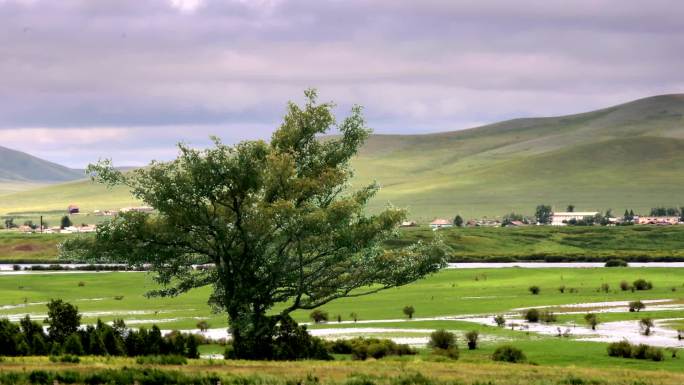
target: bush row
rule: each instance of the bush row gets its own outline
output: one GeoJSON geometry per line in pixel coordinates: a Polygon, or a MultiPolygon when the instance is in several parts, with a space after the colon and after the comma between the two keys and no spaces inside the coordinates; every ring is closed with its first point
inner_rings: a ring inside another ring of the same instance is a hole
{"type": "Polygon", "coordinates": [[[658,361],[662,361],[664,358],[663,349],[657,348],[643,344],[635,345],[631,344],[627,341],[622,341],[609,344],[607,350],[609,356],[616,357],[640,359],[658,361]]]}

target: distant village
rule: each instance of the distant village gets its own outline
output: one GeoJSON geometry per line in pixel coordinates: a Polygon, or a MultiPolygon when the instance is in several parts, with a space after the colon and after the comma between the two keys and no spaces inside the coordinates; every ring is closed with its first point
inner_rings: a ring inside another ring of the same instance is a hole
{"type": "Polygon", "coordinates": [[[12,230],[25,233],[62,234],[85,233],[91,233],[96,231],[97,225],[83,223],[79,225],[73,222],[78,222],[79,218],[86,215],[103,216],[112,217],[124,212],[151,212],[155,210],[151,207],[147,206],[125,207],[118,210],[95,210],[90,213],[82,213],[79,205],[71,204],[67,208],[63,217],[61,218],[59,226],[49,226],[43,223],[35,223],[32,221],[27,221],[21,225],[15,224],[13,218],[6,218],[4,222],[4,228],[7,230],[12,230]]]}
{"type": "MultiPolygon", "coordinates": [[[[458,214],[453,219],[437,218],[428,224],[433,230],[452,227],[510,227],[533,226],[614,226],[647,225],[665,226],[678,225],[684,225],[684,208],[668,208],[660,207],[651,209],[650,215],[636,215],[633,210],[626,210],[623,216],[614,216],[610,210],[604,213],[596,211],[574,211],[574,206],[570,206],[564,211],[553,211],[549,206],[539,205],[537,209],[535,215],[527,217],[519,214],[512,213],[499,218],[482,218],[465,220],[458,214]]],[[[402,227],[414,227],[419,225],[414,221],[406,221],[401,224],[402,227]]]]}

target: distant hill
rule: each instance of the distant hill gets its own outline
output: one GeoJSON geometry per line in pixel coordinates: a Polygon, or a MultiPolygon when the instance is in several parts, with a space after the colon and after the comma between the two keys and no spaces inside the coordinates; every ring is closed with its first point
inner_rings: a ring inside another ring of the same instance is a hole
{"type": "Polygon", "coordinates": [[[50,162],[41,159],[25,153],[0,146],[0,182],[38,183],[61,182],[76,180],[84,177],[83,170],[72,169],[50,162]]]}
{"type": "MultiPolygon", "coordinates": [[[[451,218],[458,213],[465,217],[500,216],[513,211],[531,215],[536,205],[544,203],[563,210],[568,203],[586,211],[613,209],[613,213],[620,214],[627,208],[643,212],[656,205],[676,206],[684,204],[684,94],[651,97],[595,111],[568,116],[516,119],[466,130],[424,135],[372,135],[353,164],[357,171],[353,185],[358,186],[376,180],[383,188],[371,204],[371,212],[380,209],[388,203],[409,209],[411,218],[424,221],[439,217],[451,218]]],[[[131,200],[124,189],[107,190],[88,181],[80,181],[17,194],[5,195],[0,200],[0,212],[60,209],[66,203],[80,203],[84,209],[115,207],[131,200]]]]}

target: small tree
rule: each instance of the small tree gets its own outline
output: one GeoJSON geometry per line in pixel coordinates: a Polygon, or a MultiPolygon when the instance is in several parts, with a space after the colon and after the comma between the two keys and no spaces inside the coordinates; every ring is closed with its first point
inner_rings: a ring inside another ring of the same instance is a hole
{"type": "Polygon", "coordinates": [[[453,224],[458,227],[462,227],[464,222],[461,216],[460,215],[456,215],[453,221],[453,224]]]}
{"type": "Polygon", "coordinates": [[[64,353],[68,354],[77,355],[83,355],[84,351],[80,336],[76,333],[71,333],[66,339],[64,343],[64,353]]]}
{"type": "Polygon", "coordinates": [[[339,313],[336,317],[337,318],[337,322],[340,323],[342,322],[342,317],[339,313]]]}
{"type": "Polygon", "coordinates": [[[353,312],[351,313],[350,314],[350,319],[351,317],[354,323],[355,321],[355,324],[358,320],[358,316],[357,313],[353,312]]]}
{"type": "Polygon", "coordinates": [[[654,325],[654,323],[652,319],[647,317],[646,318],[642,318],[639,322],[640,327],[643,335],[648,336],[652,335],[652,329],[654,325]]]}
{"type": "Polygon", "coordinates": [[[412,319],[415,312],[415,310],[413,306],[412,305],[408,305],[403,308],[403,313],[410,319],[412,319]]]}
{"type": "Polygon", "coordinates": [[[569,212],[574,212],[575,206],[572,204],[571,204],[567,206],[566,211],[569,212]]]}
{"type": "Polygon", "coordinates": [[[316,323],[318,323],[327,322],[329,317],[328,318],[328,313],[324,311],[319,309],[314,309],[310,314],[310,318],[316,323]]]}
{"type": "Polygon", "coordinates": [[[542,225],[550,224],[551,223],[552,211],[551,206],[547,205],[538,205],[536,208],[535,213],[535,217],[538,223],[542,225]]]}
{"type": "Polygon", "coordinates": [[[638,300],[637,301],[633,301],[629,303],[629,311],[632,312],[639,312],[647,307],[645,305],[642,301],[638,300]]]}
{"type": "Polygon", "coordinates": [[[597,315],[593,313],[589,313],[584,316],[586,323],[590,326],[592,330],[596,330],[596,326],[599,324],[599,320],[597,315]]]}
{"type": "Polygon", "coordinates": [[[644,279],[638,279],[633,282],[633,286],[635,289],[640,291],[645,290],[649,290],[653,288],[653,286],[651,282],[644,279]]]}
{"type": "Polygon", "coordinates": [[[627,291],[631,289],[633,287],[626,281],[624,280],[620,282],[620,289],[623,291],[627,291]]]}
{"type": "Polygon", "coordinates": [[[196,325],[197,329],[198,329],[203,333],[207,331],[210,327],[210,326],[206,320],[200,320],[196,325]]]}
{"type": "Polygon", "coordinates": [[[428,346],[432,348],[444,349],[445,350],[455,346],[456,342],[456,338],[454,334],[443,329],[438,329],[431,333],[429,343],[428,341],[428,346]]]}
{"type": "Polygon", "coordinates": [[[526,356],[521,350],[510,345],[504,345],[497,348],[492,355],[492,360],[497,361],[514,363],[523,362],[526,360],[526,356]]]}
{"type": "Polygon", "coordinates": [[[72,225],[72,222],[69,217],[69,216],[66,215],[62,217],[60,223],[60,228],[62,229],[73,226],[72,225]]]}
{"type": "Polygon", "coordinates": [[[479,335],[478,331],[473,330],[466,333],[465,336],[469,350],[475,350],[477,347],[479,336],[479,335]]]}
{"type": "Polygon", "coordinates": [[[504,327],[506,322],[506,321],[503,315],[497,315],[494,317],[494,321],[498,327],[504,327]]]}
{"type": "Polygon", "coordinates": [[[77,332],[80,325],[81,316],[78,312],[78,308],[60,299],[52,300],[47,304],[48,312],[45,322],[49,325],[47,329],[50,339],[57,343],[64,343],[67,337],[77,332]]]}
{"type": "Polygon", "coordinates": [[[528,290],[534,295],[538,295],[540,293],[540,289],[538,285],[537,287],[536,285],[534,286],[530,286],[528,290]]]}

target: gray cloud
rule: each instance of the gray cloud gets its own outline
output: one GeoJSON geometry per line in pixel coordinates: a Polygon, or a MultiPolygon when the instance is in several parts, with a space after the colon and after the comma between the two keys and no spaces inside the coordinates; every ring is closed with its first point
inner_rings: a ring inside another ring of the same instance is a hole
{"type": "Polygon", "coordinates": [[[0,0],[0,143],[77,167],[106,155],[121,163],[144,163],[147,159],[173,157],[173,143],[181,140],[204,146],[210,133],[221,136],[227,141],[268,137],[282,115],[287,99],[301,100],[302,88],[318,87],[323,98],[337,101],[342,114],[352,103],[364,104],[370,125],[378,132],[407,133],[451,130],[514,117],[573,113],[659,93],[680,92],[684,84],[681,69],[684,62],[684,24],[680,22],[684,3],[673,1],[580,0],[571,2],[534,0],[516,1],[326,1],[96,0],[0,0]],[[69,145],[59,139],[69,134],[69,145]]]}

